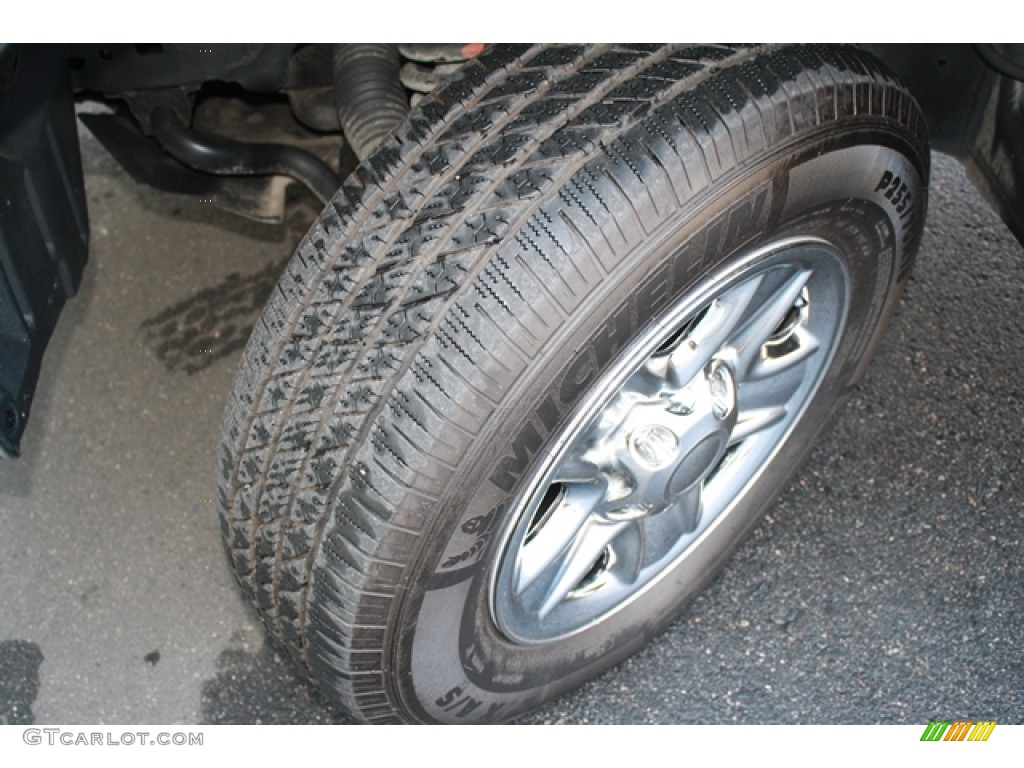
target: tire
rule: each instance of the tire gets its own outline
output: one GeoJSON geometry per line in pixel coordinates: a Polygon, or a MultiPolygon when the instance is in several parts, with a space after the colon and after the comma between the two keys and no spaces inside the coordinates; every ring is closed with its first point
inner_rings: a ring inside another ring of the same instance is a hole
{"type": "Polygon", "coordinates": [[[669,624],[712,578],[801,462],[863,372],[909,275],[924,218],[928,155],[923,119],[910,95],[870,55],[845,47],[506,46],[489,49],[429,100],[347,181],[299,246],[247,347],[228,406],[219,462],[222,527],[231,563],[273,637],[354,717],[369,722],[474,722],[504,720],[542,704],[621,661],[669,624]]]}

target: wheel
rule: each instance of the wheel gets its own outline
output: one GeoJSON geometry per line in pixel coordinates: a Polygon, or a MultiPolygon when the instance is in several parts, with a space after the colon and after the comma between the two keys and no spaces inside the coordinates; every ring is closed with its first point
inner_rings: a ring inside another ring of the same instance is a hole
{"type": "Polygon", "coordinates": [[[361,721],[461,722],[506,720],[572,688],[628,656],[673,620],[715,573],[790,476],[864,371],[908,276],[924,218],[928,155],[922,117],[909,94],[867,53],[844,47],[492,47],[426,102],[341,189],[297,250],[246,349],[227,411],[219,470],[222,526],[231,563],[269,628],[325,691],[361,721]]]}

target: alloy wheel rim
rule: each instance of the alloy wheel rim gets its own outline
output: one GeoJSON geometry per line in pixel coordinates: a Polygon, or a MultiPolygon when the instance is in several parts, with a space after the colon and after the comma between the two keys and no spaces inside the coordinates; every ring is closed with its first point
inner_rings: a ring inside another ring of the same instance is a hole
{"type": "Polygon", "coordinates": [[[679,563],[744,498],[796,425],[818,388],[832,360],[845,323],[849,301],[849,275],[842,254],[829,243],[815,238],[792,238],[761,247],[704,280],[640,333],[589,391],[526,482],[499,540],[500,556],[490,582],[490,607],[495,624],[511,642],[539,646],[581,632],[623,609],[679,563]]]}

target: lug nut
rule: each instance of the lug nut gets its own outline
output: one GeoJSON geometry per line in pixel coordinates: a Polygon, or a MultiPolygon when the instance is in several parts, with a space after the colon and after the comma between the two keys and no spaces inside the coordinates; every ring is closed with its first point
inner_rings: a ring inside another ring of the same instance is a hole
{"type": "Polygon", "coordinates": [[[736,400],[735,384],[732,374],[728,367],[720,362],[715,362],[709,373],[708,378],[713,414],[720,420],[725,420],[732,413],[736,400]]]}
{"type": "Polygon", "coordinates": [[[667,428],[657,424],[651,424],[639,428],[631,434],[628,441],[630,450],[637,459],[648,467],[656,469],[671,463],[676,456],[678,448],[678,442],[676,436],[667,428]]]}
{"type": "Polygon", "coordinates": [[[612,472],[606,475],[606,484],[605,499],[611,502],[614,502],[627,497],[635,490],[633,484],[626,475],[620,472],[612,472]]]}
{"type": "Polygon", "coordinates": [[[675,415],[686,416],[694,412],[696,403],[695,398],[692,392],[688,390],[683,391],[673,394],[668,400],[667,410],[675,415]]]}

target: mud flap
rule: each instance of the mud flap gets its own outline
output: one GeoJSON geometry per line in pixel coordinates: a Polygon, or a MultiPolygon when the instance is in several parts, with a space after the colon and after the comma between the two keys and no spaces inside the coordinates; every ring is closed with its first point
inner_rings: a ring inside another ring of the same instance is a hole
{"type": "Polygon", "coordinates": [[[16,457],[31,405],[43,353],[64,303],[78,289],[87,257],[88,241],[88,218],[69,71],[63,46],[7,45],[0,47],[0,456],[16,457]]]}

